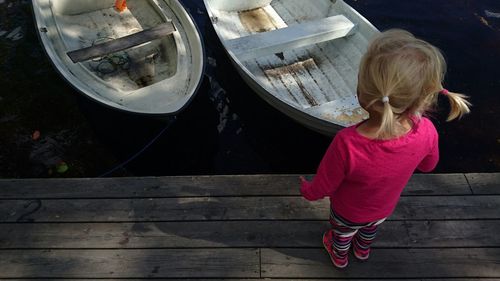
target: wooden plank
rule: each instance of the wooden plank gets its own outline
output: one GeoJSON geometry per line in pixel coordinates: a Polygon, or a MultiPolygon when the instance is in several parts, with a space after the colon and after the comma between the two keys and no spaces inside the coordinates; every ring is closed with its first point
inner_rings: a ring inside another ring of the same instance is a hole
{"type": "Polygon", "coordinates": [[[298,189],[298,175],[252,175],[248,176],[195,176],[122,178],[93,178],[71,179],[22,179],[0,180],[0,198],[10,199],[31,198],[38,198],[42,199],[49,198],[122,198],[159,197],[224,196],[279,195],[299,195],[298,189]],[[293,188],[294,184],[297,188],[293,188]]]}
{"type": "MultiPolygon", "coordinates": [[[[391,281],[407,281],[411,280],[416,281],[500,281],[500,278],[490,278],[486,279],[482,278],[469,278],[437,279],[419,279],[417,280],[409,278],[411,279],[391,279],[391,281]]],[[[319,279],[304,279],[285,279],[288,281],[344,281],[368,281],[372,280],[376,281],[380,281],[380,279],[372,279],[368,278],[358,279],[337,279],[339,278],[331,279],[327,279],[323,278],[319,279]]],[[[226,281],[248,281],[250,280],[261,281],[282,280],[284,279],[262,278],[253,278],[251,279],[223,279],[226,281]]],[[[212,281],[215,279],[186,279],[167,279],[173,281],[212,281]]],[[[137,281],[152,280],[148,278],[142,279],[128,279],[127,277],[126,281],[137,281]]],[[[4,280],[29,281],[33,281],[33,279],[1,279],[4,280]]],[[[88,280],[86,279],[64,278],[58,280],[88,280]]],[[[37,278],[36,281],[53,281],[53,279],[44,279],[37,278]]],[[[106,278],[106,281],[123,281],[123,279],[112,279],[106,278]]]]}
{"type": "Polygon", "coordinates": [[[465,174],[466,177],[471,187],[474,194],[500,194],[500,173],[472,173],[470,174],[465,174]]]}
{"type": "Polygon", "coordinates": [[[295,24],[287,27],[265,32],[255,34],[225,41],[226,48],[241,60],[245,60],[273,54],[287,50],[299,48],[321,42],[332,40],[346,36],[354,32],[355,26],[349,19],[342,15],[339,15],[299,24],[295,24]]]}
{"type": "Polygon", "coordinates": [[[307,71],[303,70],[314,62],[310,59],[309,61],[300,61],[296,62],[288,60],[289,61],[282,61],[274,56],[267,57],[260,60],[259,64],[263,66],[265,75],[274,83],[276,88],[281,88],[288,93],[291,98],[286,100],[292,100],[294,105],[295,103],[298,108],[308,108],[319,105],[319,103],[305,84],[309,82],[304,83],[300,77],[305,77],[306,76],[299,74],[307,71]],[[264,65],[260,62],[267,61],[264,65]]]}
{"type": "Polygon", "coordinates": [[[500,248],[439,249],[373,249],[369,262],[363,263],[352,261],[346,270],[340,271],[334,268],[325,250],[321,249],[291,249],[283,248],[279,249],[261,249],[262,277],[277,278],[394,278],[483,278],[500,278],[500,248]]]}
{"type": "Polygon", "coordinates": [[[500,220],[456,220],[448,221],[444,220],[434,221],[415,221],[407,220],[405,221],[386,221],[378,229],[377,239],[374,243],[373,247],[392,247],[425,248],[434,247],[438,248],[445,247],[500,247],[500,237],[499,232],[500,224],[500,220]]]}
{"type": "Polygon", "coordinates": [[[329,49],[322,49],[317,45],[311,46],[310,52],[314,58],[326,78],[333,89],[327,92],[330,101],[346,97],[352,96],[351,86],[349,83],[352,78],[347,74],[352,73],[358,73],[354,70],[350,72],[348,66],[344,63],[345,59],[341,56],[336,55],[334,60],[334,52],[329,49]]]}
{"type": "Polygon", "coordinates": [[[468,182],[463,174],[414,174],[407,185],[403,194],[404,196],[413,195],[465,195],[472,194],[468,182]]]}
{"type": "Polygon", "coordinates": [[[394,220],[417,220],[421,219],[438,220],[465,219],[496,219],[500,218],[500,196],[482,196],[477,195],[473,196],[430,196],[408,197],[402,197],[399,202],[394,214],[390,218],[394,220]]]}
{"type": "MultiPolygon", "coordinates": [[[[1,225],[0,240],[0,249],[48,249],[79,248],[102,249],[127,248],[195,248],[254,247],[321,248],[321,234],[330,227],[327,221],[234,221],[218,222],[206,221],[204,222],[168,222],[146,223],[50,223],[10,223],[1,225]]],[[[414,248],[445,247],[500,247],[500,220],[478,220],[476,221],[387,221],[381,225],[374,247],[414,248]]]]}
{"type": "MultiPolygon", "coordinates": [[[[117,199],[29,200],[0,200],[0,222],[116,222],[139,221],[194,221],[217,220],[325,220],[329,214],[329,204],[327,200],[310,202],[300,197],[221,197],[217,198],[203,197],[195,198],[162,198],[140,199],[117,199]]],[[[456,219],[500,219],[500,196],[490,196],[476,195],[474,196],[426,196],[402,197],[397,208],[390,219],[395,220],[433,220],[456,219]]]]}
{"type": "Polygon", "coordinates": [[[280,197],[195,197],[193,198],[167,198],[137,199],[93,199],[29,200],[0,200],[0,221],[5,222],[29,221],[40,222],[115,222],[138,221],[180,221],[207,220],[278,219],[289,218],[298,219],[312,217],[324,219],[328,215],[329,209],[326,201],[316,202],[311,203],[299,197],[284,198],[280,197]]]}
{"type": "Polygon", "coordinates": [[[2,250],[0,262],[0,278],[129,278],[232,278],[252,278],[259,277],[259,251],[255,249],[154,249],[128,250],[83,250],[2,250]]]}
{"type": "Polygon", "coordinates": [[[107,42],[68,52],[67,54],[74,63],[80,62],[99,57],[112,53],[124,50],[168,35],[172,33],[176,30],[172,22],[165,22],[149,29],[119,38],[107,42]]]}
{"type": "MultiPolygon", "coordinates": [[[[455,278],[451,279],[417,279],[419,280],[411,279],[391,279],[391,281],[410,281],[408,280],[417,281],[500,281],[500,278],[490,278],[486,279],[482,278],[455,278]]],[[[319,279],[290,279],[286,278],[287,281],[335,281],[368,281],[372,280],[376,281],[380,281],[380,279],[371,279],[367,278],[359,279],[340,279],[336,278],[334,279],[327,279],[323,278],[319,279]]],[[[226,281],[247,281],[251,280],[260,281],[282,280],[284,279],[262,278],[253,278],[251,279],[223,279],[226,281]]],[[[186,279],[167,279],[173,281],[212,281],[215,279],[186,279]]],[[[128,279],[127,277],[126,281],[137,281],[152,280],[148,278],[142,279],[128,279]]],[[[29,281],[33,281],[33,279],[1,279],[4,280],[29,281]]],[[[57,279],[60,280],[88,280],[86,279],[65,278],[63,279],[57,279]]],[[[106,278],[106,281],[123,281],[123,279],[112,279],[106,278]]],[[[53,281],[53,279],[43,279],[37,278],[36,281],[53,281]]]]}
{"type": "MultiPolygon", "coordinates": [[[[389,279],[392,281],[500,281],[500,278],[448,278],[440,279],[442,278],[430,279],[421,278],[417,279],[411,278],[404,279],[389,279]]],[[[343,278],[335,278],[307,279],[288,279],[287,277],[286,281],[329,281],[327,280],[336,281],[379,281],[382,279],[362,278],[364,279],[351,278],[347,279],[343,278]]],[[[234,279],[223,279],[226,281],[245,281],[254,280],[261,281],[268,280],[266,281],[275,280],[284,280],[277,278],[263,278],[241,279],[234,279]]],[[[174,279],[169,278],[168,281],[212,281],[215,279],[207,279],[201,278],[191,279],[187,279],[183,278],[181,279],[172,278],[174,279]]],[[[151,280],[150,278],[138,279],[132,279],[126,278],[127,281],[151,280]]],[[[33,281],[33,279],[1,279],[4,280],[29,281],[27,280],[33,281]]],[[[53,279],[37,278],[36,281],[53,281],[53,279]]],[[[62,280],[89,280],[87,279],[69,278],[59,279],[62,280]]],[[[106,278],[106,281],[122,281],[125,279],[112,279],[106,278]]]]}
{"type": "MultiPolygon", "coordinates": [[[[246,175],[244,176],[188,176],[129,178],[92,178],[70,179],[0,179],[0,199],[32,199],[37,198],[41,199],[72,198],[120,198],[191,197],[195,196],[199,197],[210,196],[214,197],[225,196],[283,196],[300,195],[298,175],[246,175]]],[[[411,178],[402,195],[459,195],[472,194],[463,174],[416,174],[411,178]]],[[[307,177],[312,178],[312,174],[307,177]]]]}

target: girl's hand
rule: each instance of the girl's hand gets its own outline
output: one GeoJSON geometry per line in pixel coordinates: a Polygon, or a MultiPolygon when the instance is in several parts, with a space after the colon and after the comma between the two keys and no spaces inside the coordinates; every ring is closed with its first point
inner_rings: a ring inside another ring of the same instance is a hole
{"type": "Polygon", "coordinates": [[[300,184],[300,192],[303,197],[308,200],[311,201],[316,200],[309,196],[308,187],[309,184],[308,183],[304,176],[299,176],[300,184]]]}
{"type": "Polygon", "coordinates": [[[301,183],[306,182],[307,182],[307,181],[304,176],[300,176],[299,178],[301,182],[301,183]]]}

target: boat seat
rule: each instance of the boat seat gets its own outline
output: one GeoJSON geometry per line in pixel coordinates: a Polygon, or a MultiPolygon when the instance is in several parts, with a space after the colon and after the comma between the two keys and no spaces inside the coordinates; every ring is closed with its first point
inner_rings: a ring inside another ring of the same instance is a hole
{"type": "Polygon", "coordinates": [[[80,62],[99,57],[112,53],[130,48],[168,35],[172,33],[176,30],[172,22],[167,22],[151,28],[103,43],[80,49],[68,52],[67,54],[74,63],[80,62]]]}
{"type": "Polygon", "coordinates": [[[288,50],[302,47],[347,36],[355,32],[356,26],[348,19],[342,15],[338,15],[325,18],[292,25],[287,27],[265,32],[250,35],[226,41],[226,48],[241,60],[245,60],[278,53],[288,50]]]}

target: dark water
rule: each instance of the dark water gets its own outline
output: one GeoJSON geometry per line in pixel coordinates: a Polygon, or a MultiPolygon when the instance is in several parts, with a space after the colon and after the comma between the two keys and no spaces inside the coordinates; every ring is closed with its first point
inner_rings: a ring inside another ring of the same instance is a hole
{"type": "MultiPolygon", "coordinates": [[[[233,69],[208,21],[202,0],[181,0],[194,17],[203,35],[209,64],[203,84],[192,104],[171,124],[112,111],[82,97],[60,78],[47,59],[36,37],[31,12],[31,1],[0,0],[0,177],[92,177],[105,174],[118,166],[111,176],[123,176],[275,173],[313,173],[330,140],[295,123],[268,105],[255,95],[233,69]],[[70,168],[65,173],[57,173],[63,162],[70,168]],[[40,138],[32,138],[35,131],[40,131],[40,138]],[[144,149],[140,155],[129,162],[133,155],[144,149]]],[[[443,101],[440,110],[434,114],[434,121],[440,134],[441,160],[435,172],[498,172],[500,165],[499,103],[500,84],[500,0],[427,0],[411,1],[389,0],[349,0],[350,4],[380,29],[404,28],[439,47],[445,54],[449,64],[446,86],[451,90],[469,94],[474,105],[471,115],[458,122],[446,123],[447,102],[443,101]]]]}

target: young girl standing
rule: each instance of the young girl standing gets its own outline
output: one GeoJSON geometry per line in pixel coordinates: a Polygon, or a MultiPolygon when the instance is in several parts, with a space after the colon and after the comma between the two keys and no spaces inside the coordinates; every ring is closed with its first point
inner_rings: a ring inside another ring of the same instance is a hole
{"type": "Polygon", "coordinates": [[[362,261],[368,259],[372,242],[375,237],[377,226],[385,220],[394,210],[403,189],[416,169],[426,173],[433,170],[437,164],[439,157],[437,132],[431,121],[423,116],[437,104],[438,93],[449,98],[451,106],[448,122],[467,113],[470,105],[466,100],[464,95],[448,92],[442,85],[446,68],[446,64],[442,54],[437,48],[403,30],[389,30],[378,35],[371,43],[361,61],[358,80],[358,97],[360,104],[369,114],[369,119],[338,132],[323,158],[312,182],[307,181],[301,176],[301,194],[309,201],[330,197],[331,211],[330,221],[332,228],[323,234],[323,243],[335,267],[344,268],[348,263],[348,251],[352,243],[354,256],[362,261]]]}

